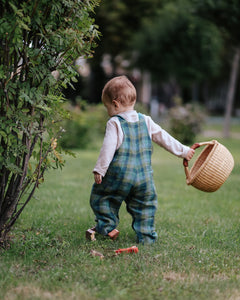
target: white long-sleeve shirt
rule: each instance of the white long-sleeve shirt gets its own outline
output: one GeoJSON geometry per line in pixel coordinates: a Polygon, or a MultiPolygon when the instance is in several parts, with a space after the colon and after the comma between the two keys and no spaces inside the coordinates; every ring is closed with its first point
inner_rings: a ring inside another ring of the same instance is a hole
{"type": "MultiPolygon", "coordinates": [[[[119,119],[115,117],[110,118],[106,126],[106,130],[102,147],[96,164],[93,171],[98,173],[104,177],[113,158],[116,151],[121,145],[123,141],[124,136],[119,119]]],[[[150,116],[143,115],[146,123],[150,138],[157,144],[178,157],[185,158],[190,148],[182,144],[174,138],[152,120],[150,116]]],[[[135,110],[131,110],[118,114],[122,117],[128,122],[137,122],[139,119],[138,114],[135,110]]]]}

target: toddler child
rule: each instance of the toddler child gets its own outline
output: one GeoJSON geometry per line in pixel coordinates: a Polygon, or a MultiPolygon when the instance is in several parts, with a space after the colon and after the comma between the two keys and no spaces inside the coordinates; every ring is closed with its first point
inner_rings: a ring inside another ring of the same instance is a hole
{"type": "Polygon", "coordinates": [[[154,218],[157,206],[157,197],[153,180],[153,173],[151,165],[152,141],[164,148],[176,156],[190,160],[194,154],[194,150],[182,144],[171,136],[151,119],[151,117],[138,113],[134,109],[136,98],[136,89],[126,76],[118,76],[107,82],[102,92],[102,101],[107,110],[110,119],[107,123],[105,135],[103,143],[98,160],[93,171],[95,182],[93,185],[90,198],[90,204],[96,218],[96,227],[92,228],[97,233],[114,238],[119,234],[116,228],[119,222],[119,210],[123,201],[125,201],[127,210],[132,215],[132,228],[136,233],[138,242],[147,244],[152,243],[156,240],[157,236],[154,225],[154,218]]]}

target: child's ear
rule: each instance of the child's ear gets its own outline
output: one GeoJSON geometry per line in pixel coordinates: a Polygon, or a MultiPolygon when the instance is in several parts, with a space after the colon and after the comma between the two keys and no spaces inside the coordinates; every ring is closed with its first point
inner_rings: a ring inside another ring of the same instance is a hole
{"type": "Polygon", "coordinates": [[[115,108],[119,108],[119,102],[116,100],[112,100],[112,102],[115,108]]]}

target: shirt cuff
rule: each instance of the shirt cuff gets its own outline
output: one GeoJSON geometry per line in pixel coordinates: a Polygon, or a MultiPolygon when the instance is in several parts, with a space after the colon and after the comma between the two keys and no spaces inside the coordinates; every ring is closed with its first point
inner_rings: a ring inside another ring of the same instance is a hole
{"type": "Polygon", "coordinates": [[[188,152],[190,149],[190,147],[186,146],[184,146],[182,157],[185,158],[187,157],[188,152]]]}
{"type": "Polygon", "coordinates": [[[93,174],[95,172],[99,174],[103,177],[105,176],[106,172],[104,174],[104,172],[99,170],[95,168],[94,169],[92,172],[93,174]]]}

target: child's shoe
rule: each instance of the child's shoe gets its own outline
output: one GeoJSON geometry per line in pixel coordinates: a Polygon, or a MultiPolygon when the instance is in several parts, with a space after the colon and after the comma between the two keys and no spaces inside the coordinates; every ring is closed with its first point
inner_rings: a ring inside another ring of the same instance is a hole
{"type": "Polygon", "coordinates": [[[119,232],[117,229],[116,229],[112,230],[112,231],[108,233],[108,236],[111,238],[109,239],[116,240],[117,236],[118,238],[119,232]]]}
{"type": "MultiPolygon", "coordinates": [[[[97,240],[96,239],[95,235],[96,233],[96,227],[95,227],[88,229],[86,232],[86,239],[93,241],[97,240]]],[[[112,230],[112,231],[108,233],[108,236],[111,238],[109,239],[116,240],[117,236],[118,238],[119,232],[117,229],[116,229],[112,230]]]]}
{"type": "Polygon", "coordinates": [[[86,232],[86,239],[93,241],[94,241],[97,239],[95,238],[96,228],[95,227],[88,229],[86,232]]]}

